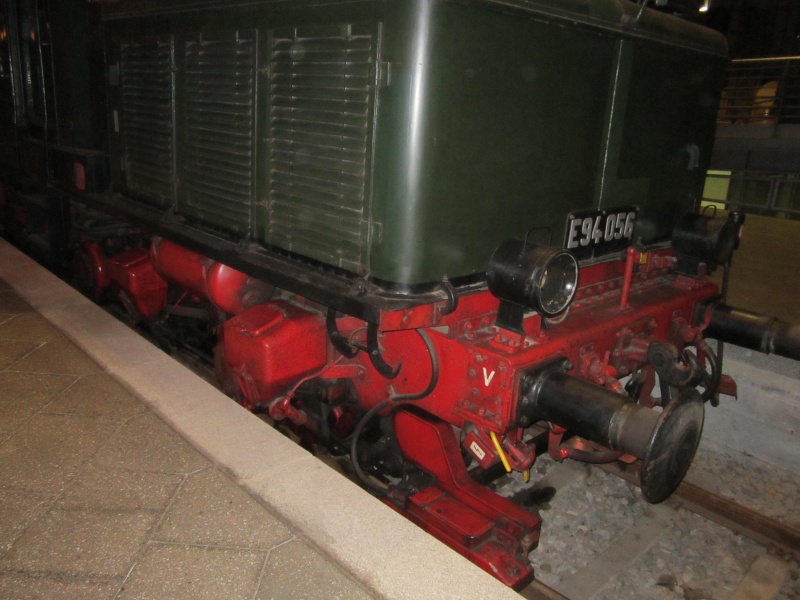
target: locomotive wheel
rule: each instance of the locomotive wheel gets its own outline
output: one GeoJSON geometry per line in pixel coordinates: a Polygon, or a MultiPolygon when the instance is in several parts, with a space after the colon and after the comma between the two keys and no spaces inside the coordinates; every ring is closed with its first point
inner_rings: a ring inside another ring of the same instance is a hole
{"type": "Polygon", "coordinates": [[[666,499],[680,483],[690,466],[700,440],[704,418],[704,403],[700,394],[695,389],[686,387],[680,390],[678,394],[663,410],[652,434],[642,464],[640,479],[640,487],[646,499],[652,503],[658,503],[666,499]]]}

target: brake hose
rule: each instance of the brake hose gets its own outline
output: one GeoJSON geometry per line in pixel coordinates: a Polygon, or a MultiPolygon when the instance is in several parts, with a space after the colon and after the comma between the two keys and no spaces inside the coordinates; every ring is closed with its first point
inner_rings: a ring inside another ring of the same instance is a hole
{"type": "Polygon", "coordinates": [[[367,487],[380,494],[387,494],[389,486],[364,472],[359,462],[357,449],[359,440],[364,429],[371,419],[385,408],[391,406],[388,416],[402,404],[415,402],[429,395],[437,385],[439,376],[439,361],[435,348],[427,333],[421,330],[416,330],[425,344],[431,360],[431,378],[426,388],[418,393],[396,395],[382,401],[374,406],[364,414],[357,424],[352,435],[350,454],[352,464],[357,476],[367,487]]]}

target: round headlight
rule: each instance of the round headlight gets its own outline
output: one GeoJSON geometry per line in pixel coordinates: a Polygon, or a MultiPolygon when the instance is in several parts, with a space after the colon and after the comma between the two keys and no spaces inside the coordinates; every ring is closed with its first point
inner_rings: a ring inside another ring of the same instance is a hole
{"type": "Polygon", "coordinates": [[[530,244],[526,246],[519,240],[507,240],[496,249],[490,261],[487,273],[487,280],[490,291],[498,298],[535,310],[546,316],[552,316],[566,309],[572,300],[577,287],[578,267],[576,260],[567,250],[530,244]]]}
{"type": "Polygon", "coordinates": [[[538,304],[544,314],[552,315],[560,312],[568,306],[575,294],[578,274],[578,268],[575,258],[566,251],[562,250],[551,256],[546,263],[538,283],[538,304]]]}

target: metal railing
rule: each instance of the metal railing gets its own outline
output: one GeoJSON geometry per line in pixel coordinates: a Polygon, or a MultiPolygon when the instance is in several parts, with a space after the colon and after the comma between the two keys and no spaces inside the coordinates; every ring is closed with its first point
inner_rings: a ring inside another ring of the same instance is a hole
{"type": "Polygon", "coordinates": [[[727,82],[721,98],[718,116],[718,123],[758,123],[775,125],[785,123],[800,124],[800,56],[756,59],[741,59],[732,61],[727,73],[727,82]]]}
{"type": "Polygon", "coordinates": [[[800,218],[800,174],[792,173],[772,173],[708,171],[704,195],[704,204],[711,203],[719,205],[727,210],[745,210],[746,212],[770,216],[796,219],[800,218]]]}

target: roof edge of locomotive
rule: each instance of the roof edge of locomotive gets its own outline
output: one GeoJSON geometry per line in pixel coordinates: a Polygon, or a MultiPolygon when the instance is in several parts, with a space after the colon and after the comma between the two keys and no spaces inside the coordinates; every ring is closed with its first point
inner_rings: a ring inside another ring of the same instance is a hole
{"type": "MultiPolygon", "coordinates": [[[[695,24],[675,19],[656,11],[645,11],[635,23],[630,22],[637,17],[640,9],[639,5],[630,0],[603,0],[599,2],[579,0],[432,0],[438,2],[495,7],[501,10],[521,11],[569,20],[574,22],[614,29],[620,32],[637,33],[631,30],[633,26],[643,35],[663,35],[662,41],[670,43],[681,41],[694,48],[723,56],[727,56],[727,42],[722,34],[695,24]]],[[[121,0],[112,4],[103,3],[104,20],[126,19],[131,17],[158,15],[224,7],[229,9],[267,6],[270,10],[347,4],[342,0],[170,0],[121,0]]],[[[381,4],[387,0],[349,0],[354,4],[381,4]]]]}

